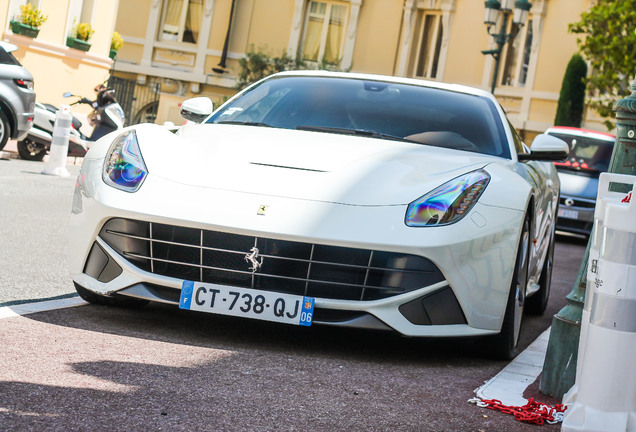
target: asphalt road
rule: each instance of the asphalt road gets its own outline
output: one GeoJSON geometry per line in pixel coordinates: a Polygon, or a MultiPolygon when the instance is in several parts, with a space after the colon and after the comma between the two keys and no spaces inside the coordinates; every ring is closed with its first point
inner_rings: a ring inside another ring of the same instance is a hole
{"type": "Polygon", "coordinates": [[[0,306],[42,298],[51,298],[74,292],[73,285],[68,276],[64,250],[68,237],[68,216],[71,208],[73,188],[80,166],[67,165],[70,177],[61,177],[40,174],[47,165],[42,162],[33,162],[16,159],[2,158],[0,162],[0,263],[0,306]]]}
{"type": "MultiPolygon", "coordinates": [[[[33,431],[251,431],[255,430],[376,431],[536,431],[538,426],[516,422],[512,417],[466,403],[476,389],[507,364],[489,359],[478,340],[407,339],[390,333],[349,330],[316,326],[304,328],[194,313],[157,305],[134,311],[88,305],[0,320],[0,430],[33,431]]],[[[0,307],[38,299],[74,295],[73,287],[67,274],[64,252],[73,185],[79,166],[69,166],[70,178],[40,175],[45,164],[12,159],[1,159],[0,172],[0,307]]],[[[551,301],[543,317],[526,316],[521,344],[526,347],[550,325],[554,314],[566,304],[565,295],[572,289],[586,244],[580,239],[559,236],[556,248],[551,301]]],[[[543,425],[544,429],[558,431],[558,426],[543,425]]]]}

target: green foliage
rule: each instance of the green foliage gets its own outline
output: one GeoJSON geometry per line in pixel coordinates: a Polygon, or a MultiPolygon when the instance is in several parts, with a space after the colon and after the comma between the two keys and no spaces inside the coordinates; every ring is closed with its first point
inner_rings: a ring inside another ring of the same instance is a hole
{"type": "Polygon", "coordinates": [[[274,73],[290,70],[299,70],[316,69],[338,71],[343,71],[339,67],[340,61],[336,64],[329,64],[324,61],[318,64],[308,64],[299,58],[295,59],[291,57],[284,52],[279,56],[273,57],[265,52],[262,47],[255,51],[253,45],[247,55],[239,60],[239,70],[237,76],[237,89],[240,90],[261,79],[274,73]]]}
{"type": "Polygon", "coordinates": [[[237,77],[237,89],[240,90],[261,79],[271,74],[287,70],[303,69],[305,65],[302,61],[297,61],[289,56],[284,52],[279,57],[272,57],[266,53],[262,49],[254,50],[254,47],[251,47],[250,51],[245,54],[247,55],[239,60],[239,71],[237,77]]]}
{"type": "Polygon", "coordinates": [[[587,73],[587,65],[584,60],[579,54],[574,54],[570,60],[565,72],[561,88],[554,125],[561,126],[580,127],[582,121],[585,102],[585,96],[586,86],[585,81],[587,73]]]}
{"type": "Polygon", "coordinates": [[[31,3],[27,3],[29,4],[19,6],[21,13],[17,18],[19,22],[25,25],[28,25],[35,28],[39,28],[48,18],[48,16],[42,14],[40,10],[36,8],[31,3]]]}
{"type": "Polygon", "coordinates": [[[576,38],[581,51],[590,63],[591,69],[590,76],[586,79],[588,91],[592,97],[588,104],[595,109],[606,119],[605,123],[608,129],[612,129],[614,125],[611,119],[613,113],[612,109],[614,102],[630,94],[629,85],[634,76],[636,69],[636,35],[634,31],[636,27],[636,0],[599,0],[597,4],[582,14],[579,22],[570,24],[569,30],[573,33],[582,35],[586,38],[576,38]]]}
{"type": "Polygon", "coordinates": [[[89,23],[75,23],[73,27],[71,32],[71,36],[75,38],[83,41],[88,42],[94,33],[94,29],[92,27],[89,23]]]}

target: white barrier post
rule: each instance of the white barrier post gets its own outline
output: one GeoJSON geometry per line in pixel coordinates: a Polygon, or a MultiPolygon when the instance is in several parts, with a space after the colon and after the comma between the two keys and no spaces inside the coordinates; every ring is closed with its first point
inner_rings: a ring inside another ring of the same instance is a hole
{"type": "Polygon", "coordinates": [[[588,328],[594,295],[595,281],[597,277],[597,270],[604,224],[605,210],[608,203],[612,202],[616,203],[625,198],[625,193],[610,191],[610,183],[632,184],[632,190],[636,190],[636,177],[628,175],[612,173],[608,173],[600,177],[599,181],[597,199],[594,216],[594,222],[590,240],[590,248],[587,269],[587,274],[586,293],[584,307],[582,311],[581,326],[577,360],[576,377],[575,384],[563,397],[563,404],[571,404],[576,398],[578,390],[578,384],[581,379],[582,361],[587,341],[588,328]]]}
{"type": "Polygon", "coordinates": [[[70,175],[66,167],[66,163],[68,152],[70,132],[72,121],[72,116],[69,105],[62,105],[57,112],[54,126],[52,139],[47,166],[41,173],[65,177],[70,175]]]}
{"type": "MultiPolygon", "coordinates": [[[[577,390],[565,414],[562,431],[612,432],[623,431],[636,432],[636,197],[622,193],[623,199],[619,200],[605,196],[601,205],[596,209],[604,213],[598,217],[596,231],[600,238],[596,267],[592,282],[593,291],[587,318],[585,343],[579,350],[579,366],[575,386],[577,390]]],[[[599,186],[608,189],[610,182],[636,184],[636,177],[603,172],[599,186]]],[[[590,261],[594,259],[590,251],[590,261]]]]}

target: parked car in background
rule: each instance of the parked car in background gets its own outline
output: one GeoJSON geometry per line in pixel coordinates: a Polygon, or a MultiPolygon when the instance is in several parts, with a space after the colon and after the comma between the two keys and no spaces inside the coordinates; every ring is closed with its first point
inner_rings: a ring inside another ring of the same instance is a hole
{"type": "Polygon", "coordinates": [[[561,184],[561,191],[557,223],[558,230],[587,236],[591,233],[598,188],[598,181],[600,173],[608,170],[615,140],[615,136],[611,134],[571,127],[551,127],[545,133],[559,138],[566,142],[570,148],[568,159],[563,162],[555,162],[561,184]]]}
{"type": "Polygon", "coordinates": [[[11,52],[17,50],[17,46],[0,40],[0,151],[4,148],[9,138],[20,140],[24,138],[33,124],[35,103],[35,93],[33,89],[33,78],[30,72],[24,68],[11,52]]]}
{"type": "Polygon", "coordinates": [[[187,309],[299,325],[319,324],[389,330],[408,336],[432,337],[482,336],[490,338],[489,353],[507,359],[516,353],[524,311],[543,314],[549,297],[559,181],[552,161],[566,158],[568,147],[562,140],[543,134],[535,139],[532,150],[523,144],[492,94],[479,89],[419,80],[374,75],[303,71],[276,74],[242,91],[213,113],[209,98],[193,98],[182,103],[181,114],[191,121],[175,132],[161,125],[141,124],[114,132],[94,143],[85,157],[74,195],[68,255],[71,274],[80,297],[90,302],[134,306],[154,300],[187,309]]]}

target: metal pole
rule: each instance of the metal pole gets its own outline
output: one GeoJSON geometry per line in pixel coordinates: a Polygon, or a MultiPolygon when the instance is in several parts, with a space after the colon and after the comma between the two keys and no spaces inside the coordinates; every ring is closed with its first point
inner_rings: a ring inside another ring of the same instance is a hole
{"type": "Polygon", "coordinates": [[[228,27],[225,40],[221,58],[219,65],[218,63],[219,68],[213,68],[213,71],[219,73],[224,73],[226,68],[226,63],[227,55],[229,47],[229,42],[231,30],[231,27],[233,16],[235,4],[235,0],[232,0],[230,14],[228,23],[228,27]]]}
{"type": "Polygon", "coordinates": [[[492,54],[495,60],[495,62],[492,79],[491,86],[491,93],[495,94],[495,90],[497,82],[500,65],[500,61],[503,49],[506,43],[507,35],[506,36],[507,25],[509,13],[505,11],[503,13],[501,28],[499,34],[496,36],[495,41],[497,45],[497,50],[492,54]]]}
{"type": "MultiPolygon", "coordinates": [[[[562,397],[575,383],[582,313],[587,289],[587,269],[590,247],[592,239],[590,238],[574,288],[567,297],[568,303],[558,314],[554,316],[540,383],[540,392],[559,398],[562,397]]],[[[636,78],[631,85],[632,95],[618,101],[614,106],[617,124],[617,135],[608,172],[636,175],[636,78]]]]}

